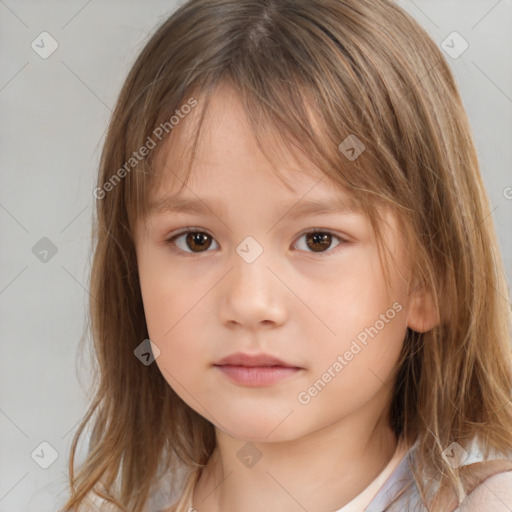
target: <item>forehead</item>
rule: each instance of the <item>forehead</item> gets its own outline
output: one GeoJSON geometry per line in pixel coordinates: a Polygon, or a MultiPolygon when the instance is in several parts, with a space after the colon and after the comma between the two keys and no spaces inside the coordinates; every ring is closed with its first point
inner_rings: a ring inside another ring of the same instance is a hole
{"type": "Polygon", "coordinates": [[[313,201],[334,200],[342,194],[347,202],[355,206],[356,202],[341,185],[316,165],[297,144],[292,144],[274,128],[259,128],[257,138],[238,95],[231,87],[220,86],[209,99],[209,103],[205,106],[199,96],[198,107],[191,112],[171,134],[164,144],[155,162],[155,173],[157,178],[148,198],[148,203],[153,207],[158,206],[164,197],[184,195],[188,197],[195,195],[206,195],[216,191],[215,195],[220,197],[228,193],[248,194],[252,195],[263,188],[268,189],[274,196],[279,193],[283,199],[306,196],[313,201]]]}

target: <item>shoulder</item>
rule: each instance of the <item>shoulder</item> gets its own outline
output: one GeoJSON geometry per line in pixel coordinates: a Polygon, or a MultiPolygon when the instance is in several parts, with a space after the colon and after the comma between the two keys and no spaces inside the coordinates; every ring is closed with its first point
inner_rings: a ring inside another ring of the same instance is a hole
{"type": "Polygon", "coordinates": [[[512,509],[512,470],[498,473],[484,480],[471,492],[457,509],[457,512],[510,512],[512,509]]]}

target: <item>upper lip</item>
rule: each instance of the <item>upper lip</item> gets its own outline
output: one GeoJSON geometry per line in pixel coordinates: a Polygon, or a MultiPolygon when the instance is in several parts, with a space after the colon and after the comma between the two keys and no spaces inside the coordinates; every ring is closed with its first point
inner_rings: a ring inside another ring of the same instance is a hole
{"type": "Polygon", "coordinates": [[[252,367],[274,366],[291,367],[296,367],[295,365],[287,363],[271,355],[262,353],[258,354],[234,353],[218,361],[214,364],[215,366],[228,365],[232,365],[252,367]]]}

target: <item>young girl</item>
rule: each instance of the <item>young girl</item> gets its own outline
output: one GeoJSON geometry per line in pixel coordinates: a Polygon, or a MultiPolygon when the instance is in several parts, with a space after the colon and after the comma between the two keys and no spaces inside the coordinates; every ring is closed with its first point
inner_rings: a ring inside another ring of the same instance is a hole
{"type": "Polygon", "coordinates": [[[74,439],[69,466],[72,494],[63,510],[97,510],[197,512],[512,511],[512,438],[510,330],[510,299],[470,128],[453,76],[439,48],[411,16],[388,0],[191,0],[178,8],[150,39],[129,74],[112,117],[103,153],[97,189],[96,243],[91,282],[91,321],[100,377],[95,398],[74,439]],[[75,475],[73,463],[78,440],[92,422],[88,456],[75,475]]]}

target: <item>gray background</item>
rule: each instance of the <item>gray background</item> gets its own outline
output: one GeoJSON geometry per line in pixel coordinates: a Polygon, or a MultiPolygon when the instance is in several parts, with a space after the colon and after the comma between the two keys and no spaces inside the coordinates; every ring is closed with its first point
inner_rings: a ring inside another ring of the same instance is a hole
{"type": "MultiPolygon", "coordinates": [[[[176,8],[176,1],[30,1],[0,0],[0,101],[2,117],[0,151],[1,158],[0,219],[2,242],[0,269],[0,329],[2,348],[0,367],[0,512],[52,511],[63,502],[66,491],[67,459],[74,430],[86,409],[88,380],[87,363],[76,358],[78,342],[87,321],[87,283],[91,258],[90,241],[94,180],[107,122],[126,73],[154,27],[176,8]],[[45,30],[58,42],[58,49],[44,60],[30,45],[45,30]],[[58,252],[37,255],[43,236],[49,239],[58,252]],[[38,464],[50,462],[51,450],[40,442],[49,443],[59,456],[46,470],[38,464]]],[[[509,282],[512,278],[512,239],[509,232],[512,215],[512,78],[512,4],[511,0],[467,1],[402,0],[398,2],[424,26],[439,45],[455,30],[469,43],[469,47],[457,60],[447,56],[457,79],[473,128],[485,181],[492,204],[490,211],[498,230],[509,282]]]]}

